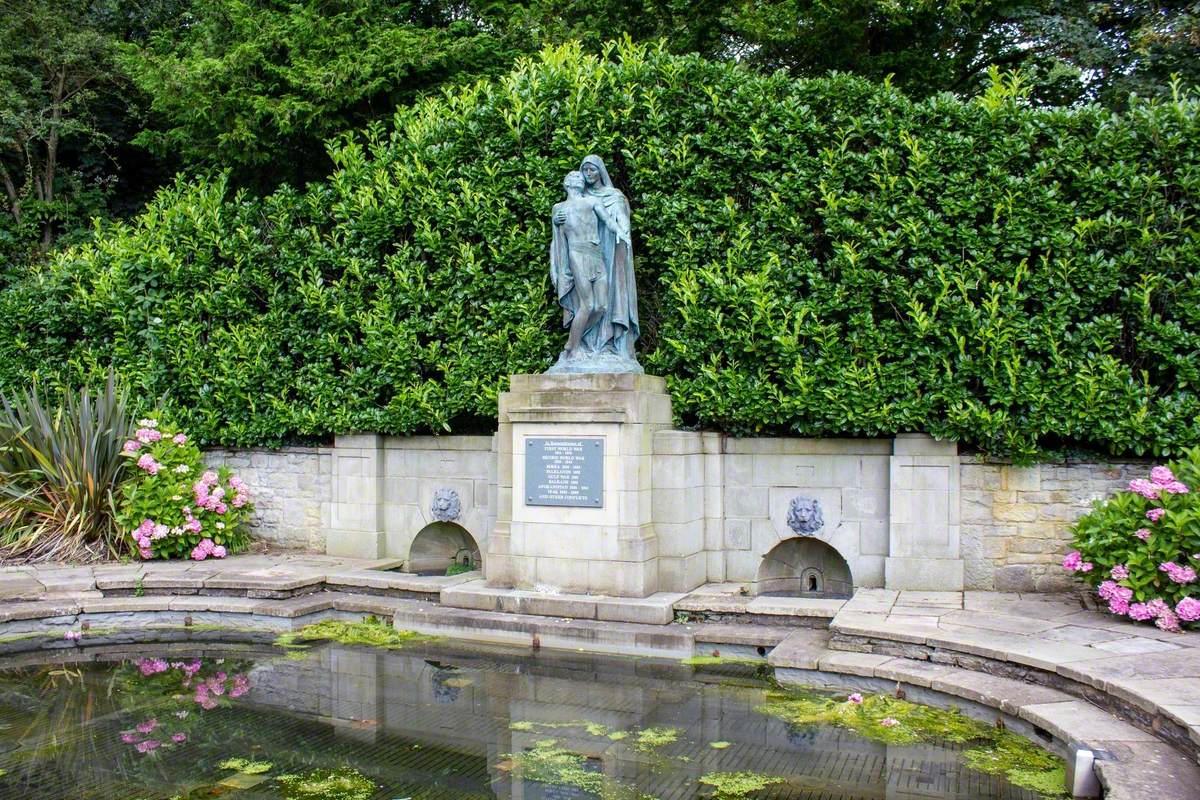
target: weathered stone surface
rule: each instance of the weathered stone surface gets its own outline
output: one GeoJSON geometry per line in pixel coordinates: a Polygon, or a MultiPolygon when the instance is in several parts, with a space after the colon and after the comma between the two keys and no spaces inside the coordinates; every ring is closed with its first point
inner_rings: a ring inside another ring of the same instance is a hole
{"type": "Polygon", "coordinates": [[[1196,797],[1200,781],[1200,766],[1163,743],[1152,742],[1105,741],[1099,740],[1092,745],[1112,752],[1114,759],[1098,761],[1096,767],[1107,800],[1183,800],[1196,797]]]}

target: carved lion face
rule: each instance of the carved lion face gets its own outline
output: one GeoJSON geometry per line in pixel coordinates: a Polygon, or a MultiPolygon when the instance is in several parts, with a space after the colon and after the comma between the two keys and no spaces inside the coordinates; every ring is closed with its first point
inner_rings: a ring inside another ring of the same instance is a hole
{"type": "Polygon", "coordinates": [[[433,518],[440,521],[453,521],[461,515],[461,502],[457,492],[450,488],[440,488],[434,492],[431,502],[431,510],[433,518]]]}
{"type": "Polygon", "coordinates": [[[812,533],[823,526],[823,515],[818,501],[813,498],[799,496],[792,499],[787,519],[788,526],[797,533],[812,533]]]}

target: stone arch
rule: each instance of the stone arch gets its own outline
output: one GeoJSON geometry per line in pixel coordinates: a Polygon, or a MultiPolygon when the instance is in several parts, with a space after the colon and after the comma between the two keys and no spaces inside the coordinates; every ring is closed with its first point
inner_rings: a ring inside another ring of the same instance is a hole
{"type": "Polygon", "coordinates": [[[452,522],[438,521],[430,524],[421,529],[414,538],[410,546],[406,566],[407,571],[425,574],[443,574],[453,561],[461,563],[464,557],[468,557],[473,568],[477,569],[481,568],[481,549],[472,535],[462,526],[452,522]]]}
{"type": "Polygon", "coordinates": [[[836,549],[825,542],[812,537],[797,537],[783,540],[765,555],[758,571],[756,586],[758,594],[831,597],[849,597],[853,591],[853,581],[849,565],[836,549]]]}

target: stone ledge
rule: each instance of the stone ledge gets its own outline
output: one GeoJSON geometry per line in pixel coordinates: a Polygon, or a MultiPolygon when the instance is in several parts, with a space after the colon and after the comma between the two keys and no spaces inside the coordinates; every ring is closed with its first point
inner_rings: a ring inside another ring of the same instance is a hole
{"type": "Polygon", "coordinates": [[[576,594],[544,594],[532,591],[491,587],[480,579],[443,589],[440,595],[440,602],[444,607],[522,615],[542,616],[576,620],[590,620],[661,625],[669,624],[674,617],[674,604],[683,598],[682,594],[660,592],[644,598],[629,598],[576,594]]]}

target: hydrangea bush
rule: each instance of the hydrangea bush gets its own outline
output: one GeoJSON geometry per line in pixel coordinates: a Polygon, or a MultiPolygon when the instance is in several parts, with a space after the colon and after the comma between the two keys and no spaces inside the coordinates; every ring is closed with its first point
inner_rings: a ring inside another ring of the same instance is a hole
{"type": "Polygon", "coordinates": [[[141,558],[224,558],[227,554],[245,549],[249,543],[247,522],[253,510],[249,490],[245,483],[226,468],[206,469],[198,447],[183,432],[160,426],[155,419],[142,419],[133,437],[123,445],[123,455],[135,462],[136,468],[121,487],[118,522],[129,534],[141,558]]]}
{"type": "Polygon", "coordinates": [[[1152,468],[1148,476],[1130,481],[1127,490],[1100,504],[1073,526],[1074,548],[1063,560],[1063,567],[1095,588],[1112,613],[1140,621],[1153,621],[1162,630],[1177,631],[1200,624],[1200,495],[1200,448],[1193,448],[1180,461],[1152,468]]]}

